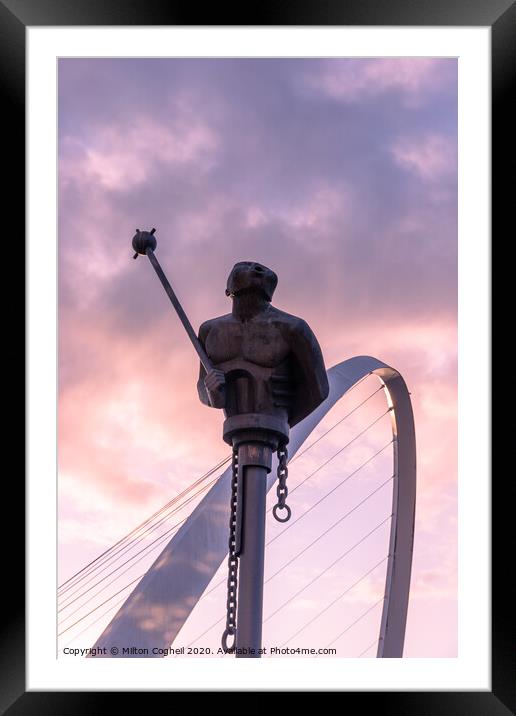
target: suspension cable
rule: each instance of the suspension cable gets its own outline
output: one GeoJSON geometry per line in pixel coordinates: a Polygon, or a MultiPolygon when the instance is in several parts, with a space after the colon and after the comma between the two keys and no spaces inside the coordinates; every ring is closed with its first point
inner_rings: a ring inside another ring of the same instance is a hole
{"type": "MultiPolygon", "coordinates": [[[[58,590],[63,594],[81,581],[92,572],[89,568],[97,564],[101,560],[103,565],[106,560],[101,559],[108,556],[116,547],[121,545],[129,538],[134,535],[141,529],[150,523],[153,519],[161,514],[213,473],[231,460],[231,455],[223,459],[190,485],[136,527],[83,567],[76,573],[59,585],[58,590]]],[[[314,442],[293,458],[292,462],[300,457],[366,402],[384,387],[381,386],[345,416],[338,421],[314,442]]],[[[348,395],[373,373],[369,371],[349,389],[348,395]]]]}
{"type": "MultiPolygon", "coordinates": [[[[66,589],[62,591],[61,596],[82,582],[82,586],[91,582],[91,579],[83,581],[95,573],[99,575],[109,567],[109,563],[113,564],[125,553],[130,549],[131,545],[135,546],[143,540],[145,536],[155,531],[162,523],[167,521],[175,514],[188,504],[196,496],[210,487],[218,478],[204,485],[203,487],[180,504],[174,507],[171,505],[171,511],[159,519],[153,526],[150,520],[144,531],[138,536],[136,536],[125,545],[121,544],[117,550],[110,554],[107,558],[100,562],[92,569],[86,573],[78,580],[66,589]]],[[[68,598],[77,592],[77,590],[67,597],[68,598]]]]}
{"type": "Polygon", "coordinates": [[[374,641],[369,644],[369,646],[364,649],[356,658],[360,658],[372,648],[372,647],[377,645],[379,640],[378,637],[374,640],[374,641]]]}
{"type": "Polygon", "coordinates": [[[90,562],[83,567],[76,573],[62,583],[58,588],[63,593],[74,586],[92,571],[88,569],[104,557],[107,557],[115,548],[123,543],[127,539],[144,527],[163,512],[174,504],[203,481],[212,475],[215,470],[217,470],[230,460],[230,457],[226,457],[214,466],[203,475],[182,491],[127,534],[116,542],[90,562]],[[83,573],[87,571],[87,575],[83,573]],[[75,581],[71,584],[74,579],[75,581]]]}
{"type": "Polygon", "coordinates": [[[367,397],[344,416],[335,423],[320,436],[310,444],[303,450],[295,455],[293,459],[289,462],[293,463],[296,460],[300,458],[309,450],[313,447],[343,422],[381,390],[383,389],[383,385],[376,390],[367,397]]]}
{"type": "Polygon", "coordinates": [[[376,564],[349,587],[307,622],[299,629],[286,641],[280,646],[283,647],[291,641],[315,621],[355,587],[360,583],[379,566],[388,559],[389,555],[387,555],[376,564]]]}
{"type": "MultiPolygon", "coordinates": [[[[323,533],[307,547],[304,548],[300,553],[290,560],[290,562],[285,565],[279,570],[265,581],[268,582],[287,567],[289,563],[293,561],[315,543],[324,536],[332,529],[358,508],[382,487],[392,479],[392,475],[388,480],[383,483],[371,493],[351,510],[347,513],[323,533]]],[[[312,506],[296,520],[292,523],[289,527],[295,524],[304,516],[313,509],[326,497],[333,492],[345,482],[371,461],[379,454],[389,446],[393,441],[390,441],[365,462],[349,475],[328,493],[320,500],[312,506]]],[[[104,590],[100,590],[96,595],[94,595],[80,606],[79,608],[75,610],[64,618],[63,622],[70,617],[78,611],[87,603],[93,598],[102,592],[104,590]]],[[[112,572],[97,583],[84,592],[81,596],[83,596],[95,586],[112,574],[112,572]]],[[[288,528],[286,528],[278,535],[277,535],[268,542],[267,545],[269,544],[283,534],[288,528]]],[[[121,574],[119,575],[105,587],[109,586],[116,581],[120,576],[130,570],[126,570],[121,574]]],[[[169,530],[155,540],[152,544],[168,534],[169,530]]],[[[221,620],[217,620],[207,631],[214,627],[221,620]]],[[[66,608],[72,604],[72,602],[70,602],[63,607],[62,607],[61,611],[66,608]]],[[[222,582],[214,586],[205,596],[222,583],[222,582]]],[[[133,559],[141,553],[139,552],[130,559],[133,559]]],[[[195,641],[196,641],[204,635],[204,633],[198,637],[195,641]]],[[[126,562],[118,568],[118,569],[128,563],[126,562]]],[[[98,608],[106,602],[104,602],[96,608],[98,608]]],[[[81,597],[77,597],[74,601],[75,601],[81,597]]],[[[141,552],[145,551],[146,547],[141,552]]],[[[136,561],[140,562],[142,558],[141,559],[136,561]]],[[[91,613],[89,611],[88,615],[91,613]]],[[[134,566],[134,564],[130,567],[134,566]]]]}
{"type": "Polygon", "coordinates": [[[110,597],[100,604],[98,605],[85,615],[84,615],[72,624],[63,630],[62,632],[58,633],[58,637],[63,635],[63,634],[71,629],[90,615],[113,599],[115,597],[144,576],[145,576],[146,572],[140,575],[127,584],[110,597]]]}
{"type": "MultiPolygon", "coordinates": [[[[359,433],[336,452],[303,480],[292,488],[289,493],[290,495],[303,485],[308,480],[332,461],[348,447],[382,419],[387,414],[393,410],[389,408],[359,433]]],[[[387,444],[389,445],[394,441],[392,440],[387,444]]]]}
{"type": "Polygon", "coordinates": [[[377,606],[385,600],[385,596],[383,596],[364,612],[333,639],[332,641],[327,644],[322,648],[327,648],[333,644],[337,641],[354,626],[369,613],[377,606]]]}
{"type": "Polygon", "coordinates": [[[108,614],[115,608],[123,602],[125,601],[126,597],[124,596],[115,603],[115,604],[110,606],[110,607],[94,620],[88,624],[80,631],[74,636],[70,640],[63,648],[67,647],[71,644],[101,619],[108,614]]]}
{"type": "MultiPolygon", "coordinates": [[[[264,622],[268,621],[296,598],[304,591],[316,582],[340,561],[347,556],[389,520],[394,515],[391,513],[368,533],[357,542],[350,548],[349,548],[316,576],[306,584],[293,595],[283,603],[264,620],[264,622]]],[[[294,561],[302,552],[288,562],[279,570],[266,581],[268,582],[276,576],[294,561]]],[[[311,546],[316,543],[314,541],[310,546],[311,546]]]]}
{"type": "MultiPolygon", "coordinates": [[[[71,612],[62,619],[59,625],[70,618],[87,604],[113,584],[136,565],[149,555],[144,554],[126,569],[118,575],[106,585],[79,605],[71,612]]],[[[168,531],[159,537],[158,537],[156,541],[161,540],[161,542],[166,541],[162,538],[169,539],[168,531]]],[[[182,522],[178,523],[171,528],[171,530],[187,521],[183,520],[182,522]]],[[[86,594],[90,590],[86,590],[80,597],[77,597],[75,601],[86,594]]],[[[74,602],[70,602],[64,609],[71,605],[74,602]]],[[[95,585],[89,589],[93,589],[95,585]]],[[[107,578],[108,575],[103,579],[107,578]]]]}
{"type": "MultiPolygon", "coordinates": [[[[72,599],[69,597],[73,597],[85,586],[107,569],[110,565],[106,565],[92,577],[85,582],[82,586],[67,597],[71,601],[68,601],[58,609],[58,613],[64,610],[73,603],[79,599],[103,581],[134,559],[140,554],[158,541],[163,535],[168,534],[177,526],[185,522],[186,518],[171,528],[167,530],[142,549],[134,554],[127,560],[103,577],[90,587],[86,589],[76,597],[72,599]]],[[[183,503],[172,512],[167,518],[168,521],[177,511],[188,504],[199,494],[209,487],[209,486],[219,478],[216,479],[192,495],[183,503]]],[[[122,555],[120,554],[111,564],[117,561],[122,555]]]]}
{"type": "MultiPolygon", "coordinates": [[[[310,544],[306,547],[275,573],[264,582],[267,583],[288,566],[288,564],[296,559],[330,531],[338,524],[342,522],[347,517],[376,493],[385,485],[389,483],[394,478],[391,476],[359,503],[330,527],[327,529],[310,544]]],[[[201,634],[192,641],[188,646],[191,646],[217,625],[225,617],[220,617],[201,634]]],[[[210,592],[222,583],[220,581],[210,592]]],[[[390,514],[384,521],[384,522],[392,516],[390,514]]],[[[271,540],[267,544],[267,546],[273,541],[271,540]]],[[[310,507],[307,512],[311,510],[310,507]]],[[[281,534],[287,530],[284,530],[281,534]]]]}
{"type": "MultiPolygon", "coordinates": [[[[267,547],[292,527],[309,512],[328,496],[355,475],[389,446],[394,442],[391,440],[364,462],[329,492],[324,495],[320,500],[303,513],[280,532],[269,540],[266,544],[267,547]]],[[[342,448],[329,458],[326,462],[311,473],[300,483],[290,490],[290,496],[299,487],[316,474],[321,469],[334,459],[337,455],[341,453],[344,448],[342,448]]],[[[207,596],[227,580],[223,579],[218,582],[210,589],[202,595],[202,599],[207,596]]],[[[352,440],[344,447],[348,446],[354,441],[352,440]]],[[[383,417],[388,411],[379,417],[383,417]]]]}
{"type": "MultiPolygon", "coordinates": [[[[87,589],[81,594],[73,599],[58,610],[58,613],[62,612],[101,583],[102,582],[138,556],[147,550],[164,537],[168,537],[169,533],[183,522],[187,520],[186,519],[179,523],[178,523],[154,540],[128,560],[87,589]]],[[[120,575],[113,581],[116,581],[120,575]]],[[[64,619],[67,619],[69,615],[64,619]]]]}
{"type": "MultiPolygon", "coordinates": [[[[136,527],[76,573],[60,585],[61,595],[75,586],[89,576],[101,566],[107,564],[118,553],[120,558],[122,553],[127,551],[131,544],[142,541],[145,534],[153,531],[163,522],[169,519],[171,516],[184,507],[196,496],[201,492],[207,489],[220,478],[218,477],[174,509],[168,516],[163,518],[157,523],[151,527],[152,520],[161,515],[168,509],[176,504],[181,498],[185,496],[222,466],[231,460],[231,455],[222,460],[180,493],[136,527]],[[127,545],[122,544],[132,536],[134,536],[132,540],[127,545]],[[144,532],[138,537],[135,536],[146,526],[144,532]],[[118,551],[115,547],[119,547],[118,551]]],[[[356,406],[352,410],[339,420],[308,446],[300,453],[293,458],[292,462],[301,457],[309,450],[318,443],[335,428],[363,405],[378,392],[383,389],[382,385],[356,406]]],[[[73,600],[64,605],[60,611],[69,607],[71,604],[79,599],[92,589],[117,571],[143,552],[149,547],[158,542],[176,527],[182,524],[186,519],[178,523],[157,538],[149,545],[111,572],[98,582],[73,600]]],[[[144,576],[146,572],[127,584],[122,588],[84,615],[57,635],[60,636],[71,629],[114,598],[115,597],[144,576]]],[[[290,491],[293,492],[341,452],[389,412],[392,409],[389,409],[349,442],[327,461],[290,491]]],[[[88,602],[104,590],[100,590],[99,592],[91,597],[77,609],[66,617],[65,620],[81,609],[88,602]]],[[[354,389],[372,373],[368,373],[353,385],[350,391],[354,389]]],[[[88,629],[113,608],[112,605],[107,611],[100,615],[96,620],[85,628],[88,629]]],[[[129,570],[126,570],[105,586],[109,586],[129,570]]],[[[114,606],[119,604],[126,598],[124,597],[114,605],[114,606]]],[[[83,629],[72,641],[85,631],[83,629]]],[[[393,441],[390,441],[382,450],[386,448],[393,441]]],[[[272,575],[267,581],[268,581],[277,575],[272,575]]],[[[143,557],[138,560],[132,566],[143,559],[143,557]]],[[[281,535],[276,535],[272,541],[281,535]]],[[[364,465],[372,459],[371,457],[364,465]]],[[[379,525],[374,529],[379,529],[379,525]]],[[[365,540],[368,535],[361,540],[365,540]]],[[[105,571],[106,567],[100,571],[105,571]]],[[[354,473],[358,472],[359,467],[354,473]]],[[[375,457],[380,451],[372,457],[375,457]]]]}
{"type": "MultiPolygon", "coordinates": [[[[285,534],[286,531],[294,526],[328,497],[334,492],[347,482],[369,463],[378,455],[382,453],[392,442],[391,440],[358,468],[351,473],[313,504],[295,520],[292,522],[279,533],[273,537],[267,542],[267,546],[269,545],[281,536],[285,534]]],[[[374,491],[353,509],[355,509],[391,480],[394,476],[392,475],[374,491]]]]}

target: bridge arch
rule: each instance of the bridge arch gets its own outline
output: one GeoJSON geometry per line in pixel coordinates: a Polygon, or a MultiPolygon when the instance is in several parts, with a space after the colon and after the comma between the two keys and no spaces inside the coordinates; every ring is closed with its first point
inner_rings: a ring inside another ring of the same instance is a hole
{"type": "MultiPolygon", "coordinates": [[[[106,647],[108,657],[112,646],[130,645],[151,651],[156,647],[165,649],[171,645],[227,554],[231,468],[228,468],[199,503],[136,586],[95,643],[95,647],[106,647]]],[[[385,591],[377,654],[378,658],[402,658],[409,599],[413,546],[416,494],[416,450],[414,420],[409,391],[403,378],[397,370],[371,356],[357,356],[340,363],[327,370],[330,387],[328,398],[311,414],[291,430],[289,452],[290,460],[329,410],[359,381],[371,374],[376,375],[381,382],[390,411],[393,437],[393,498],[389,553],[387,563],[385,591]]],[[[274,464],[268,479],[267,490],[274,484],[276,472],[274,464]]]]}

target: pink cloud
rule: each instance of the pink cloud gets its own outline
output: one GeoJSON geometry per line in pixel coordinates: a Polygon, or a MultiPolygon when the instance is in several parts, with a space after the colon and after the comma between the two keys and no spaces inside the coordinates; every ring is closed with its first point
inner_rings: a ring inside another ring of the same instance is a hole
{"type": "Polygon", "coordinates": [[[376,58],[374,59],[334,61],[324,63],[322,72],[313,73],[307,72],[305,82],[311,91],[324,94],[336,100],[355,103],[363,99],[373,98],[389,92],[399,93],[405,106],[415,108],[428,100],[428,96],[442,86],[444,80],[439,61],[431,58],[376,58]]]}
{"type": "Polygon", "coordinates": [[[167,124],[161,123],[147,115],[135,118],[124,126],[103,127],[94,138],[90,137],[87,143],[70,137],[62,138],[60,178],[65,185],[70,181],[82,182],[89,180],[106,189],[114,191],[127,191],[152,179],[153,166],[158,162],[180,166],[195,161],[198,171],[206,171],[213,165],[218,143],[215,132],[199,119],[190,117],[186,120],[174,120],[167,124]]]}
{"type": "Polygon", "coordinates": [[[434,182],[453,175],[457,172],[457,155],[455,143],[448,137],[432,133],[418,138],[402,138],[390,149],[396,163],[401,167],[427,181],[434,182]]]}

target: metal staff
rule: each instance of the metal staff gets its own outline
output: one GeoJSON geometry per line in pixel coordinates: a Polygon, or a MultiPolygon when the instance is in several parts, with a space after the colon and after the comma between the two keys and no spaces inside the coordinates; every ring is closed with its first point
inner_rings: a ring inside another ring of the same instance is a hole
{"type": "Polygon", "coordinates": [[[135,251],[133,258],[135,259],[140,255],[146,255],[154,269],[170,300],[198,355],[201,362],[207,373],[213,369],[211,362],[199,341],[196,334],[177,297],[162,269],[154,253],[157,246],[157,241],[155,235],[156,228],[152,228],[150,232],[137,230],[132,240],[132,246],[135,251]]]}

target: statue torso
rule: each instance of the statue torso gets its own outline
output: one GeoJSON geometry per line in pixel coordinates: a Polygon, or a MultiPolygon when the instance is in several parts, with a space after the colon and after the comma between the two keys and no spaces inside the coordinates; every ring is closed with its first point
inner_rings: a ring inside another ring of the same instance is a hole
{"type": "Polygon", "coordinates": [[[242,322],[231,314],[207,322],[207,335],[205,341],[206,352],[216,367],[224,371],[227,384],[227,397],[226,414],[231,415],[250,412],[257,412],[287,416],[290,403],[289,393],[293,390],[294,377],[290,360],[289,329],[291,321],[295,319],[270,306],[267,311],[259,314],[247,321],[242,322]]]}
{"type": "Polygon", "coordinates": [[[242,322],[236,319],[231,315],[210,322],[210,328],[205,344],[207,353],[214,363],[223,369],[222,364],[237,359],[268,368],[274,367],[282,363],[289,353],[289,346],[285,336],[286,328],[281,322],[266,314],[254,317],[251,321],[242,322]]]}

